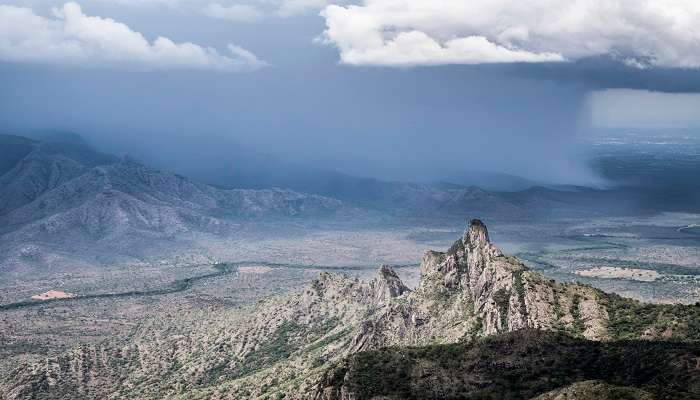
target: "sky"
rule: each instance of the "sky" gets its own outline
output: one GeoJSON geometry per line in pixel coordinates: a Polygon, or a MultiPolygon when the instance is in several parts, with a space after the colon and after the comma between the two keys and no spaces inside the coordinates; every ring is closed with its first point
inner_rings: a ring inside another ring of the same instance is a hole
{"type": "Polygon", "coordinates": [[[155,166],[206,179],[208,171],[239,168],[251,153],[354,175],[399,180],[438,180],[470,170],[502,172],[545,182],[584,183],[597,180],[585,162],[581,141],[596,128],[699,128],[700,84],[700,3],[692,0],[581,0],[577,1],[453,0],[338,0],[85,0],[73,2],[46,0],[0,1],[0,130],[17,132],[39,129],[60,129],[78,132],[106,151],[132,155],[155,166]]]}

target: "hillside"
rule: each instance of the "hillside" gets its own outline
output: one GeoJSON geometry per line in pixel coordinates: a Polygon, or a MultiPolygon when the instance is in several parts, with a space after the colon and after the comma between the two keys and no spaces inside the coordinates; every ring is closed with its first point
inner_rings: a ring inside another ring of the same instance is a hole
{"type": "Polygon", "coordinates": [[[689,399],[700,395],[700,373],[694,367],[700,352],[697,344],[672,342],[629,341],[600,342],[577,339],[558,333],[530,330],[523,330],[480,339],[475,342],[434,345],[422,347],[393,347],[359,353],[348,358],[329,371],[319,385],[318,400],[357,399],[531,399],[603,400],[689,399]]]}
{"type": "Polygon", "coordinates": [[[347,208],[338,200],[281,189],[250,190],[222,189],[192,181],[177,175],[152,169],[134,161],[100,153],[83,143],[55,142],[39,142],[11,136],[0,136],[0,143],[13,151],[1,155],[4,172],[0,177],[0,239],[3,264],[11,266],[47,264],[59,254],[72,254],[75,259],[90,258],[97,254],[107,261],[111,255],[119,256],[128,255],[138,257],[151,250],[168,253],[161,248],[189,234],[202,233],[225,235],[234,232],[242,221],[271,218],[327,216],[347,208]]]}
{"type": "Polygon", "coordinates": [[[0,146],[3,150],[3,154],[0,158],[0,175],[2,175],[6,172],[14,167],[19,161],[36,148],[37,144],[35,141],[24,137],[12,135],[0,135],[0,146]]]}
{"type": "MultiPolygon", "coordinates": [[[[156,319],[138,328],[127,347],[85,346],[42,363],[22,365],[0,384],[7,398],[127,398],[154,399],[158,398],[207,399],[271,398],[306,399],[321,395],[330,398],[368,398],[358,393],[356,397],[337,397],[335,393],[343,393],[342,382],[359,385],[366,376],[381,381],[391,378],[378,375],[372,354],[386,354],[392,364],[408,360],[402,354],[432,362],[430,357],[466,348],[464,358],[453,358],[459,368],[469,368],[475,357],[490,357],[491,370],[473,372],[476,380],[463,388],[480,385],[500,390],[495,382],[516,378],[529,369],[526,362],[511,370],[506,356],[520,347],[535,360],[553,342],[552,364],[545,359],[543,365],[559,365],[574,356],[592,364],[566,369],[536,369],[540,375],[523,378],[523,395],[539,395],[569,383],[602,378],[590,371],[624,369],[642,345],[639,340],[671,340],[688,344],[657,344],[647,347],[650,362],[673,365],[679,371],[649,390],[693,383],[687,388],[697,394],[698,371],[695,365],[700,337],[700,306],[644,304],[602,292],[589,286],[556,283],[537,274],[515,258],[506,256],[490,242],[486,225],[475,219],[447,253],[429,252],[422,259],[420,284],[414,289],[407,288],[391,268],[381,267],[372,282],[324,272],[302,292],[270,299],[249,308],[156,319]],[[370,353],[378,349],[399,346],[419,349],[370,353]],[[346,367],[368,358],[367,369],[346,367]],[[559,334],[526,333],[532,329],[559,334]],[[517,331],[525,333],[499,337],[505,333],[517,331]],[[475,343],[474,347],[462,347],[462,343],[475,343]],[[451,347],[424,347],[455,344],[451,347]],[[591,344],[590,340],[609,344],[591,344]]],[[[647,368],[606,382],[616,385],[639,387],[647,368]]],[[[446,382],[436,381],[428,373],[425,390],[446,390],[446,382]]],[[[408,362],[390,370],[414,374],[408,362]]]]}

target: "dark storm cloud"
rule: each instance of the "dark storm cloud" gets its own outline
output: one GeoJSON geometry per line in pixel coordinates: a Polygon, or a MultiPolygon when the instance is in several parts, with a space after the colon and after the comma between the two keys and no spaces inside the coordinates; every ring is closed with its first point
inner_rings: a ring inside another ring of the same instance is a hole
{"type": "Polygon", "coordinates": [[[459,67],[407,70],[338,67],[332,64],[322,67],[271,68],[251,74],[230,76],[195,73],[139,74],[110,71],[84,71],[78,75],[69,70],[7,66],[2,69],[5,90],[1,115],[5,125],[26,128],[58,127],[83,133],[105,148],[125,152],[183,171],[205,168],[202,164],[225,161],[227,166],[234,169],[241,144],[256,151],[295,162],[361,175],[395,179],[440,179],[441,172],[478,169],[514,173],[532,178],[559,181],[588,179],[584,168],[573,159],[577,122],[583,98],[580,87],[543,81],[515,78],[459,67]]]}
{"type": "Polygon", "coordinates": [[[491,66],[491,68],[498,69],[501,73],[535,79],[554,80],[569,83],[578,83],[592,90],[611,88],[637,89],[653,91],[688,93],[700,92],[700,69],[666,68],[634,68],[623,64],[618,61],[605,57],[596,57],[565,64],[555,63],[534,65],[530,64],[491,66]]]}

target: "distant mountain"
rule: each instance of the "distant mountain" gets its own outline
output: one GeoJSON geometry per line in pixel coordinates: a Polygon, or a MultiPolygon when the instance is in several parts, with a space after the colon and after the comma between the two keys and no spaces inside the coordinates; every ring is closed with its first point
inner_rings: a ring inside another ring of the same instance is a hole
{"type": "Polygon", "coordinates": [[[80,264],[80,260],[99,260],[104,263],[128,260],[136,261],[171,253],[174,246],[181,251],[190,247],[188,236],[204,234],[225,238],[234,235],[243,222],[257,219],[327,217],[348,213],[368,215],[375,213],[392,217],[447,217],[468,214],[497,218],[538,218],[554,215],[590,215],[601,210],[613,212],[633,210],[626,198],[613,192],[581,188],[554,189],[537,187],[515,192],[493,192],[476,187],[444,183],[433,184],[393,182],[351,177],[337,173],[301,175],[291,170],[289,178],[298,178],[294,187],[335,194],[341,199],[277,188],[233,189],[198,183],[179,175],[153,169],[128,158],[124,159],[97,151],[78,136],[61,132],[50,132],[42,136],[45,141],[9,135],[0,135],[0,258],[5,268],[23,268],[35,265],[63,265],[80,264]]]}
{"type": "Polygon", "coordinates": [[[443,180],[466,186],[476,186],[485,190],[496,191],[519,191],[528,189],[532,187],[543,185],[540,183],[515,175],[503,173],[486,171],[471,170],[457,173],[447,173],[441,178],[443,180]]]}
{"type": "Polygon", "coordinates": [[[395,202],[406,200],[415,203],[414,199],[405,196],[412,194],[427,198],[434,196],[435,192],[450,188],[455,189],[459,188],[476,187],[491,191],[495,190],[514,191],[527,189],[536,185],[530,181],[509,175],[483,172],[472,172],[456,175],[451,178],[446,176],[444,181],[453,183],[423,183],[388,181],[372,178],[357,177],[339,172],[322,170],[282,162],[276,159],[271,159],[269,164],[249,170],[245,167],[238,170],[236,175],[213,177],[218,185],[256,188],[273,186],[286,187],[305,192],[333,197],[365,207],[380,208],[399,205],[395,202]]]}
{"type": "MultiPolygon", "coordinates": [[[[275,186],[332,197],[362,207],[381,210],[400,209],[444,212],[446,209],[460,213],[473,206],[497,208],[498,204],[481,201],[490,199],[480,197],[479,192],[486,195],[487,191],[502,190],[506,192],[524,190],[534,186],[532,182],[511,175],[482,172],[472,172],[455,175],[450,179],[447,175],[444,180],[451,183],[427,183],[388,181],[372,178],[357,177],[335,171],[323,170],[284,162],[272,157],[265,158],[251,156],[250,164],[243,163],[236,168],[228,170],[223,168],[221,173],[213,173],[199,175],[203,179],[209,179],[223,187],[237,187],[260,188],[275,186]],[[460,197],[466,202],[458,205],[460,197]]],[[[513,204],[502,204],[508,209],[513,209],[513,204]]]]}
{"type": "Polygon", "coordinates": [[[470,214],[501,218],[538,218],[550,216],[611,215],[623,213],[658,211],[664,208],[663,202],[648,200],[646,192],[637,188],[614,188],[598,189],[576,186],[547,186],[516,176],[497,172],[477,171],[450,172],[445,174],[440,182],[412,182],[388,181],[375,178],[353,176],[336,171],[312,167],[285,161],[271,155],[261,154],[249,149],[243,152],[242,147],[234,146],[233,155],[222,155],[195,167],[183,167],[181,172],[192,171],[194,177],[221,187],[233,187],[259,189],[269,187],[283,187],[302,192],[332,197],[354,206],[400,216],[459,216],[470,214]]]}
{"type": "Polygon", "coordinates": [[[2,153],[0,153],[0,176],[12,168],[23,158],[37,147],[37,142],[24,137],[9,135],[0,135],[0,149],[2,149],[2,153]]]}
{"type": "Polygon", "coordinates": [[[16,136],[0,135],[0,146],[3,150],[0,154],[0,164],[5,166],[0,177],[0,215],[4,215],[17,208],[32,202],[45,192],[55,188],[83,174],[93,167],[115,163],[120,160],[116,157],[100,153],[81,143],[53,142],[39,142],[16,136]]]}
{"type": "MultiPolygon", "coordinates": [[[[199,141],[192,143],[200,152],[189,151],[186,146],[171,144],[169,148],[175,154],[159,158],[159,165],[199,181],[222,187],[259,189],[271,187],[282,187],[301,192],[331,197],[359,207],[392,212],[403,207],[394,201],[407,200],[408,204],[418,206],[420,213],[453,211],[446,207],[430,202],[422,204],[404,196],[409,192],[423,198],[430,198],[435,192],[451,186],[455,189],[477,187],[494,195],[501,196],[507,208],[514,206],[520,209],[516,216],[548,216],[552,212],[563,215],[568,212],[612,215],[622,213],[655,213],[667,211],[700,212],[700,188],[697,177],[700,166],[697,134],[688,131],[680,141],[665,138],[660,142],[656,131],[657,140],[643,140],[644,145],[626,140],[606,144],[582,145],[590,168],[596,179],[598,189],[566,187],[529,180],[516,175],[484,170],[446,170],[436,179],[443,183],[407,181],[397,182],[370,177],[359,177],[332,170],[333,166],[306,165],[299,158],[294,162],[250,148],[229,139],[221,141],[225,143],[199,141]],[[562,207],[569,204],[574,206],[569,210],[562,207]]],[[[459,215],[487,204],[468,204],[454,210],[459,215]]]]}
{"type": "Polygon", "coordinates": [[[97,152],[81,141],[57,142],[39,142],[20,137],[0,135],[2,173],[0,183],[0,246],[9,257],[32,257],[41,252],[30,250],[36,246],[40,248],[47,245],[71,252],[97,245],[107,246],[110,250],[104,254],[156,245],[155,241],[175,239],[184,234],[196,232],[224,234],[234,231],[240,222],[252,219],[327,216],[346,208],[340,201],[316,195],[308,195],[284,189],[247,190],[239,189],[221,189],[208,185],[194,182],[175,174],[154,170],[136,162],[97,152]]]}
{"type": "Polygon", "coordinates": [[[700,393],[700,372],[696,366],[700,353],[700,307],[689,305],[651,305],[609,294],[586,285],[555,283],[502,252],[490,242],[486,225],[475,219],[447,252],[427,251],[420,265],[421,279],[415,290],[406,287],[390,267],[382,266],[370,282],[324,272],[302,292],[270,299],[253,306],[242,316],[238,310],[223,309],[211,315],[200,314],[194,323],[171,318],[141,327],[127,346],[81,346],[68,353],[33,364],[24,364],[0,381],[0,390],[9,398],[93,399],[98,398],[177,398],[226,399],[259,398],[336,400],[355,399],[420,399],[424,398],[527,399],[541,394],[544,400],[574,391],[630,393],[643,400],[648,393],[670,399],[696,398],[700,393]]]}
{"type": "MultiPolygon", "coordinates": [[[[327,217],[352,212],[354,216],[379,215],[398,218],[450,218],[467,214],[499,219],[522,219],[600,215],[618,215],[646,211],[657,212],[658,207],[646,207],[644,195],[632,190],[599,190],[581,187],[548,188],[539,186],[519,191],[489,191],[478,187],[446,183],[387,182],[374,179],[353,177],[338,173],[314,171],[307,173],[272,160],[270,165],[260,165],[260,182],[253,182],[253,175],[247,174],[254,189],[230,188],[199,183],[177,174],[156,170],[138,162],[98,152],[77,135],[63,132],[45,132],[40,140],[0,134],[0,260],[6,268],[54,264],[70,264],[90,254],[108,263],[124,257],[135,260],[171,253],[171,248],[186,249],[191,242],[177,242],[189,235],[204,234],[225,238],[235,234],[243,222],[257,219],[327,217]],[[314,194],[264,186],[272,182],[283,182],[314,194]]],[[[356,222],[358,218],[344,218],[356,222]]]]}
{"type": "Polygon", "coordinates": [[[89,144],[87,140],[77,133],[71,131],[55,129],[45,129],[43,130],[34,130],[20,133],[19,136],[25,136],[34,140],[45,143],[59,143],[79,145],[88,146],[89,144]]]}
{"type": "Polygon", "coordinates": [[[369,177],[360,177],[333,170],[333,166],[326,167],[307,165],[302,162],[291,162],[271,154],[267,154],[227,139],[226,146],[216,146],[211,143],[197,143],[202,152],[194,154],[172,145],[174,153],[188,162],[179,165],[165,159],[161,159],[161,165],[197,180],[224,187],[260,189],[270,187],[283,187],[306,193],[311,193],[335,198],[363,207],[381,208],[394,207],[390,202],[394,200],[394,192],[406,191],[406,187],[438,189],[450,185],[454,187],[478,187],[482,189],[492,191],[496,190],[509,191],[523,190],[535,186],[535,182],[516,176],[497,172],[479,171],[467,171],[445,173],[439,180],[450,183],[442,184],[390,181],[369,177]]]}

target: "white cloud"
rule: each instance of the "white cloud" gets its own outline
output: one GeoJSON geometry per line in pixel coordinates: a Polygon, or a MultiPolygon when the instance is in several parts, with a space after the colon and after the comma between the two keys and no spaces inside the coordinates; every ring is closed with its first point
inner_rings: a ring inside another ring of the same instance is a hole
{"type": "Polygon", "coordinates": [[[513,62],[571,61],[592,56],[610,56],[636,67],[700,68],[700,1],[694,0],[393,0],[364,0],[360,5],[329,5],[321,14],[326,20],[325,41],[338,47],[342,62],[350,64],[399,66],[404,65],[458,64],[513,62]]]}
{"type": "Polygon", "coordinates": [[[210,47],[205,47],[188,42],[176,43],[166,37],[158,37],[151,43],[141,33],[133,31],[126,25],[107,18],[95,17],[84,15],[78,3],[70,2],[54,10],[54,18],[47,18],[37,15],[29,8],[0,5],[0,60],[49,64],[77,65],[90,67],[101,66],[120,68],[153,69],[183,69],[229,71],[236,71],[256,68],[265,64],[250,52],[235,45],[229,45],[227,54],[223,54],[210,47]]]}
{"type": "Polygon", "coordinates": [[[202,13],[207,16],[214,18],[226,19],[226,20],[246,22],[255,21],[264,17],[264,13],[259,9],[250,5],[240,4],[236,4],[228,6],[225,6],[218,3],[212,3],[202,9],[202,13]]]}

